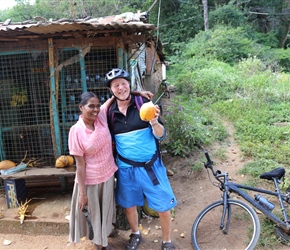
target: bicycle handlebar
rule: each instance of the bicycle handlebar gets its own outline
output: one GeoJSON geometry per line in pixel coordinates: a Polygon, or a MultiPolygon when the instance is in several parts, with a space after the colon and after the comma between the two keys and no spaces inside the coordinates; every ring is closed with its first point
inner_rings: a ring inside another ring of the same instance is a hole
{"type": "Polygon", "coordinates": [[[213,162],[210,158],[208,151],[204,151],[207,161],[208,162],[204,163],[205,168],[211,168],[209,169],[214,170],[212,168],[213,162]]]}
{"type": "Polygon", "coordinates": [[[204,166],[207,170],[208,168],[210,169],[217,180],[222,183],[223,182],[219,179],[219,175],[222,174],[220,170],[216,170],[216,172],[213,168],[213,165],[214,163],[210,158],[208,151],[204,151],[207,161],[208,162],[204,163],[204,166]]]}

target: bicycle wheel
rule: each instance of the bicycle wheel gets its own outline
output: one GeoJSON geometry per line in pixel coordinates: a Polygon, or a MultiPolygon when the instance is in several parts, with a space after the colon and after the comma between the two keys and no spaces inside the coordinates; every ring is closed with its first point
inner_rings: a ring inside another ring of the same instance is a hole
{"type": "MultiPolygon", "coordinates": [[[[216,249],[220,250],[225,249],[230,250],[253,249],[259,240],[260,232],[260,221],[255,211],[247,204],[238,200],[229,199],[228,203],[231,209],[230,222],[227,235],[224,230],[220,229],[220,225],[223,208],[223,201],[218,201],[211,204],[204,209],[196,218],[192,228],[192,244],[195,250],[201,250],[216,249]]],[[[226,224],[228,215],[226,215],[225,224],[226,224]]]]}

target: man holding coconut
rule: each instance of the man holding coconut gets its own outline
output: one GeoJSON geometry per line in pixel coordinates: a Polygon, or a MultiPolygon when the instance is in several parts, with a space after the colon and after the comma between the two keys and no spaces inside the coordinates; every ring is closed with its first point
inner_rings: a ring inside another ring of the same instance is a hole
{"type": "Polygon", "coordinates": [[[131,250],[137,249],[142,239],[142,235],[138,228],[138,219],[137,206],[143,206],[145,196],[150,208],[158,212],[162,231],[163,239],[161,249],[166,250],[174,250],[175,248],[171,240],[171,215],[170,210],[176,206],[177,202],[166,173],[166,170],[161,159],[158,144],[165,136],[165,130],[160,119],[160,110],[158,105],[154,106],[150,103],[147,108],[145,106],[140,109],[137,107],[150,100],[143,99],[141,104],[135,96],[130,93],[130,78],[129,73],[122,69],[115,68],[106,74],[107,85],[111,90],[116,99],[109,110],[108,121],[116,148],[117,153],[116,160],[118,168],[117,174],[116,203],[125,208],[125,213],[132,231],[126,249],[131,250]]]}

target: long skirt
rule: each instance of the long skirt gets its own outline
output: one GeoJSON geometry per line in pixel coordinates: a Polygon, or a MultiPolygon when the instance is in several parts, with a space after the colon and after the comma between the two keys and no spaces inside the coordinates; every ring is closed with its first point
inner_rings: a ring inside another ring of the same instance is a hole
{"type": "MultiPolygon", "coordinates": [[[[113,225],[116,221],[115,199],[114,194],[114,175],[108,181],[100,184],[94,185],[86,185],[86,192],[88,199],[88,211],[89,211],[94,233],[94,237],[92,242],[98,245],[107,246],[108,244],[108,237],[111,233],[113,229],[113,225]]],[[[81,238],[85,237],[89,238],[89,228],[85,217],[83,212],[79,209],[78,205],[78,201],[79,193],[78,183],[75,182],[72,196],[70,217],[69,230],[70,228],[69,237],[69,241],[75,243],[80,242],[81,238]]]]}

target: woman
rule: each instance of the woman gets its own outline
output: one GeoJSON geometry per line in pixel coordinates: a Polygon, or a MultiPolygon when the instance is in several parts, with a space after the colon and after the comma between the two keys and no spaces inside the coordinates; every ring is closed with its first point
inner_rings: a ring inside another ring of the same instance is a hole
{"type": "MultiPolygon", "coordinates": [[[[96,95],[91,92],[86,92],[81,95],[79,106],[81,114],[77,123],[71,127],[69,134],[69,146],[70,154],[74,156],[76,163],[76,175],[71,204],[70,226],[69,241],[75,243],[79,242],[81,238],[85,236],[89,238],[89,229],[83,211],[87,207],[93,228],[94,235],[92,240],[95,245],[95,249],[99,250],[112,249],[108,242],[108,237],[112,231],[113,227],[112,225],[115,221],[114,173],[117,169],[112,151],[112,140],[107,121],[107,112],[108,108],[114,101],[114,97],[110,98],[102,105],[96,95]]],[[[153,94],[147,91],[134,91],[133,93],[147,98],[152,100],[153,94]]]]}
{"type": "Polygon", "coordinates": [[[108,128],[106,112],[114,97],[111,98],[101,106],[99,99],[93,92],[86,92],[81,95],[79,107],[82,113],[77,123],[71,127],[69,134],[69,146],[70,154],[74,156],[76,163],[76,175],[72,198],[71,207],[70,228],[69,241],[75,243],[79,242],[81,238],[85,236],[89,239],[89,229],[83,211],[86,207],[90,214],[94,235],[92,241],[95,245],[95,249],[112,249],[108,244],[108,237],[113,228],[112,224],[115,220],[114,180],[114,174],[117,169],[112,152],[112,145],[111,136],[108,128]]]}

